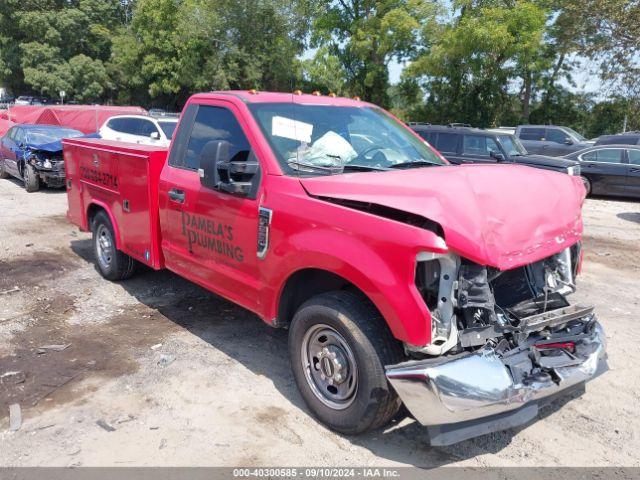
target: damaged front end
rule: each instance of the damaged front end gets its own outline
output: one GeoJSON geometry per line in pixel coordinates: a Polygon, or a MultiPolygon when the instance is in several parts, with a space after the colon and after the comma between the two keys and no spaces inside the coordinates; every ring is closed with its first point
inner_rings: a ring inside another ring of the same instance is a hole
{"type": "Polygon", "coordinates": [[[453,254],[441,255],[424,253],[417,258],[416,285],[432,315],[432,340],[425,346],[405,345],[414,360],[387,367],[387,376],[412,415],[429,429],[432,445],[446,445],[479,435],[523,424],[535,418],[542,400],[581,386],[606,367],[604,335],[591,306],[571,305],[565,297],[575,291],[575,279],[580,261],[580,244],[577,243],[559,253],[533,263],[504,271],[477,264],[453,254]]]}
{"type": "Polygon", "coordinates": [[[62,151],[54,152],[32,149],[28,153],[26,161],[33,166],[34,170],[41,181],[45,183],[52,188],[59,188],[64,186],[65,182],[65,166],[62,151]]]}

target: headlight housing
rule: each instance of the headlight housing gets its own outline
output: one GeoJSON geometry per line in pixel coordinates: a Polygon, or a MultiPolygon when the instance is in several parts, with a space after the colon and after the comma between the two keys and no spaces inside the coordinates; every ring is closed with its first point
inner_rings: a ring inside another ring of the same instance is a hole
{"type": "Polygon", "coordinates": [[[423,252],[417,255],[415,283],[431,315],[432,329],[431,344],[420,346],[405,345],[409,350],[422,352],[431,355],[440,355],[451,349],[457,342],[457,331],[454,313],[454,288],[460,263],[460,257],[454,254],[439,254],[428,252],[423,252]]]}

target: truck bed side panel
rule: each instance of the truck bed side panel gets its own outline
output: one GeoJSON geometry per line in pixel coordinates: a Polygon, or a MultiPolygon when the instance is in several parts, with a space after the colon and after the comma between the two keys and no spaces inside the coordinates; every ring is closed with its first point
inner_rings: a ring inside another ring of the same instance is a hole
{"type": "Polygon", "coordinates": [[[166,158],[167,150],[162,148],[91,139],[75,139],[63,141],[65,159],[69,162],[68,191],[69,210],[68,219],[88,231],[88,213],[93,204],[106,210],[113,224],[118,248],[135,259],[155,269],[163,268],[164,261],[160,247],[160,236],[158,216],[158,177],[166,158]]]}

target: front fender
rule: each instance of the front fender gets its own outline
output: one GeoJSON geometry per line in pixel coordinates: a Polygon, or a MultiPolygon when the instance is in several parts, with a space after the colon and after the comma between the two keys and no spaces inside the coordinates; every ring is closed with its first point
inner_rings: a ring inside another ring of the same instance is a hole
{"type": "Polygon", "coordinates": [[[295,233],[287,238],[284,244],[279,245],[278,250],[287,254],[279,257],[274,273],[278,287],[270,307],[271,317],[275,317],[287,280],[298,271],[311,268],[330,272],[343,278],[353,284],[367,296],[382,314],[395,338],[413,344],[428,344],[431,337],[431,321],[430,314],[415,285],[415,262],[411,262],[411,254],[400,253],[383,258],[378,252],[379,245],[373,246],[347,232],[325,227],[295,233]],[[396,257],[403,256],[402,262],[396,257]]]}

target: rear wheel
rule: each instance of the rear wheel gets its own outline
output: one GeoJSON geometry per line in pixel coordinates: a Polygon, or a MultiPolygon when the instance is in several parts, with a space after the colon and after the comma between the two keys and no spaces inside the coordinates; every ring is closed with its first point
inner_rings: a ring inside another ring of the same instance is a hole
{"type": "Polygon", "coordinates": [[[585,187],[586,191],[586,195],[589,196],[591,193],[591,182],[585,177],[581,177],[581,179],[585,187]]]}
{"type": "Polygon", "coordinates": [[[120,251],[116,248],[115,237],[113,227],[109,218],[105,212],[102,211],[97,213],[93,221],[92,229],[93,237],[94,253],[99,271],[104,278],[115,281],[129,278],[134,274],[136,263],[134,259],[120,251]]]}
{"type": "Polygon", "coordinates": [[[9,177],[10,175],[6,172],[5,165],[5,161],[2,159],[0,159],[0,179],[5,179],[9,177]]]}
{"type": "Polygon", "coordinates": [[[289,339],[289,354],[295,381],[307,405],[318,419],[332,429],[345,434],[357,434],[385,425],[398,411],[402,403],[386,379],[384,366],[403,360],[403,352],[398,342],[392,337],[379,313],[367,299],[360,295],[344,291],[335,291],[315,296],[302,305],[295,315],[290,328],[289,339]]]}
{"type": "Polygon", "coordinates": [[[33,166],[27,163],[24,168],[24,180],[25,188],[27,192],[37,192],[40,188],[40,180],[33,166]]]}

